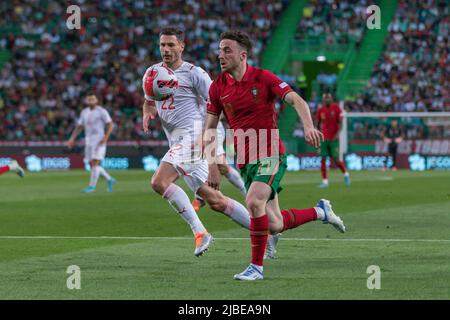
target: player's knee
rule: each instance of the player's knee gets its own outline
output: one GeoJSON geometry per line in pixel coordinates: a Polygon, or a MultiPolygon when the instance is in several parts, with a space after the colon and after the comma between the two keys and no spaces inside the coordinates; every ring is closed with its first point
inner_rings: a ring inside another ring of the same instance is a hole
{"type": "Polygon", "coordinates": [[[163,195],[165,191],[168,186],[168,185],[164,183],[164,182],[159,179],[155,178],[152,178],[151,182],[151,186],[153,190],[161,195],[163,195]]]}
{"type": "Polygon", "coordinates": [[[257,215],[259,212],[264,211],[264,208],[265,206],[263,201],[257,198],[252,196],[248,196],[246,200],[247,208],[248,209],[250,214],[253,216],[257,215]]]}

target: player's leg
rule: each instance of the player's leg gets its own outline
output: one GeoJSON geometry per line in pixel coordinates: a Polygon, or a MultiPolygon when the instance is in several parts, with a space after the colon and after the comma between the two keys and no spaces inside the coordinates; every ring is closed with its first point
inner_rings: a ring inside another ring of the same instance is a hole
{"type": "Polygon", "coordinates": [[[248,212],[246,208],[240,203],[233,199],[226,196],[219,191],[214,189],[210,187],[206,184],[203,184],[198,190],[197,192],[208,204],[212,210],[222,213],[238,224],[247,229],[250,229],[250,217],[248,212]]]}
{"type": "Polygon", "coordinates": [[[327,174],[326,160],[328,155],[329,155],[328,149],[329,143],[328,141],[322,141],[320,145],[321,166],[321,173],[322,181],[320,185],[319,186],[320,188],[324,188],[328,187],[329,184],[327,174]]]}
{"type": "Polygon", "coordinates": [[[99,176],[99,168],[100,160],[92,159],[89,161],[90,167],[90,179],[88,187],[83,190],[84,193],[90,193],[95,191],[99,176]]]}
{"type": "Polygon", "coordinates": [[[397,169],[397,145],[394,141],[389,147],[390,151],[389,149],[390,154],[392,157],[392,164],[391,169],[394,171],[398,170],[397,169]]]}
{"type": "Polygon", "coordinates": [[[222,160],[218,166],[220,173],[228,179],[230,183],[236,187],[244,197],[246,196],[247,192],[243,181],[238,171],[226,163],[225,154],[219,155],[222,160]]]}
{"type": "Polygon", "coordinates": [[[251,221],[250,226],[251,252],[251,263],[243,272],[234,275],[234,279],[239,280],[256,280],[263,279],[263,261],[269,233],[269,218],[266,212],[266,204],[270,197],[272,192],[271,187],[264,182],[254,181],[251,184],[247,194],[246,201],[247,206],[250,216],[251,221]]]}
{"type": "Polygon", "coordinates": [[[1,175],[7,172],[12,171],[10,172],[15,172],[19,177],[23,178],[25,174],[25,173],[24,169],[20,166],[16,160],[12,160],[8,165],[0,167],[0,175],[1,175]]]}
{"type": "Polygon", "coordinates": [[[107,181],[107,189],[108,193],[113,191],[113,186],[116,182],[116,179],[110,176],[110,175],[101,165],[101,160],[105,159],[106,151],[106,146],[104,143],[103,145],[97,146],[94,150],[94,159],[100,160],[99,161],[98,167],[99,175],[100,175],[104,177],[107,181]]]}
{"type": "Polygon", "coordinates": [[[339,140],[335,140],[331,142],[331,156],[334,162],[335,162],[337,166],[344,175],[344,182],[346,186],[350,186],[350,177],[345,165],[345,163],[339,159],[339,140]]]}
{"type": "Polygon", "coordinates": [[[194,252],[196,256],[202,255],[208,248],[212,240],[211,236],[203,225],[191,204],[189,198],[182,188],[181,188],[174,183],[178,178],[179,174],[172,164],[164,161],[162,161],[159,167],[152,177],[151,182],[152,189],[166,199],[186,223],[190,226],[195,238],[195,242],[196,248],[194,252]]]}

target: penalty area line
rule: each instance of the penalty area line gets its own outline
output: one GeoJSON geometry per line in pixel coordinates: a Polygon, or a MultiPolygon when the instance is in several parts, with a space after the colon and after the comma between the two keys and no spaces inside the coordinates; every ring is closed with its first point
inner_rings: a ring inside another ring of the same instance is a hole
{"type": "MultiPolygon", "coordinates": [[[[38,235],[34,236],[0,236],[0,240],[43,239],[68,240],[72,239],[75,240],[191,240],[191,237],[169,237],[123,236],[41,236],[38,235]]],[[[377,239],[371,238],[367,239],[357,238],[336,238],[332,239],[328,238],[280,238],[281,241],[323,241],[358,242],[435,242],[450,243],[450,239],[377,239]]],[[[235,241],[241,241],[250,240],[249,238],[235,237],[237,238],[227,237],[218,237],[214,240],[235,241]]]]}

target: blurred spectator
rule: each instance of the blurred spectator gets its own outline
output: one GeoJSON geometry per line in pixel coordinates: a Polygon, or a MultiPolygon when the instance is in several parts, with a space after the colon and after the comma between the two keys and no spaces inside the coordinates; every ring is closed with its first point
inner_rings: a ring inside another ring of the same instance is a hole
{"type": "Polygon", "coordinates": [[[412,112],[435,111],[450,111],[450,47],[449,43],[450,21],[448,2],[436,0],[416,1],[400,0],[395,16],[388,28],[390,34],[386,39],[384,52],[375,66],[367,88],[364,93],[354,100],[347,103],[348,111],[401,111],[412,112]]]}
{"type": "Polygon", "coordinates": [[[8,51],[12,56],[0,71],[0,140],[66,140],[73,128],[77,114],[82,107],[81,103],[83,94],[93,89],[99,97],[103,106],[108,109],[116,125],[110,139],[162,139],[164,135],[158,120],[151,121],[151,135],[143,135],[140,112],[143,101],[141,86],[142,75],[148,66],[160,60],[158,41],[161,26],[172,25],[182,26],[186,31],[186,45],[184,59],[202,67],[214,77],[220,70],[217,62],[218,40],[220,33],[230,28],[244,29],[254,39],[254,49],[249,63],[259,64],[261,54],[288,0],[270,0],[259,3],[242,0],[230,1],[226,0],[212,1],[190,0],[185,1],[139,0],[123,0],[75,1],[81,8],[81,30],[69,30],[66,25],[66,8],[73,3],[66,1],[23,0],[19,1],[3,1],[0,5],[0,51],[8,51]]]}
{"type": "Polygon", "coordinates": [[[371,4],[366,0],[311,0],[309,5],[306,6],[303,11],[303,17],[299,24],[296,35],[296,39],[315,38],[323,37],[328,45],[339,44],[348,44],[351,40],[356,41],[360,38],[365,26],[366,16],[366,9],[371,4]]]}

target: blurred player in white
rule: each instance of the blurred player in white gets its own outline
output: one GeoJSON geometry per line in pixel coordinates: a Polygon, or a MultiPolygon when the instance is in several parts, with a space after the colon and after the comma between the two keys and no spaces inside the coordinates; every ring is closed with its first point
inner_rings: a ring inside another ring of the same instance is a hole
{"type": "MultiPolygon", "coordinates": [[[[217,129],[217,136],[218,142],[217,147],[216,156],[218,160],[218,165],[219,171],[221,175],[227,178],[231,184],[235,186],[239,190],[241,194],[245,197],[247,192],[243,181],[238,171],[227,163],[226,158],[226,153],[224,148],[224,144],[226,137],[226,131],[225,126],[223,121],[225,119],[222,113],[221,121],[219,121],[217,129]]],[[[195,210],[198,211],[205,205],[205,201],[197,193],[192,204],[195,210]]]]}
{"type": "Polygon", "coordinates": [[[151,85],[149,74],[153,66],[147,69],[143,79],[143,87],[145,95],[145,101],[143,107],[143,128],[145,132],[149,131],[148,122],[158,114],[169,142],[170,149],[162,159],[159,167],[153,176],[151,182],[153,190],[162,195],[190,226],[195,237],[195,256],[200,256],[208,249],[213,240],[212,236],[207,231],[197,215],[186,193],[174,182],[181,176],[193,192],[199,194],[209,205],[214,210],[222,213],[249,230],[250,224],[250,218],[248,212],[244,206],[238,202],[225,196],[221,192],[210,187],[206,183],[208,176],[208,164],[201,156],[201,141],[207,102],[211,80],[208,74],[200,68],[182,60],[182,53],[184,49],[184,32],[177,28],[163,28],[160,34],[160,50],[163,61],[155,65],[170,68],[176,75],[178,82],[178,88],[172,97],[163,101],[153,101],[146,93],[151,91],[146,86],[151,85]]]}
{"type": "Polygon", "coordinates": [[[107,191],[112,192],[113,186],[117,181],[109,175],[105,169],[99,163],[104,159],[106,152],[106,148],[107,142],[113,129],[113,122],[107,110],[98,105],[98,100],[95,94],[88,94],[85,99],[85,101],[88,107],[82,110],[75,129],[72,134],[68,142],[68,146],[71,150],[75,144],[76,139],[83,129],[84,127],[85,135],[85,160],[89,161],[91,172],[89,185],[82,192],[89,193],[95,191],[97,182],[100,175],[106,178],[107,182],[107,191]]]}

